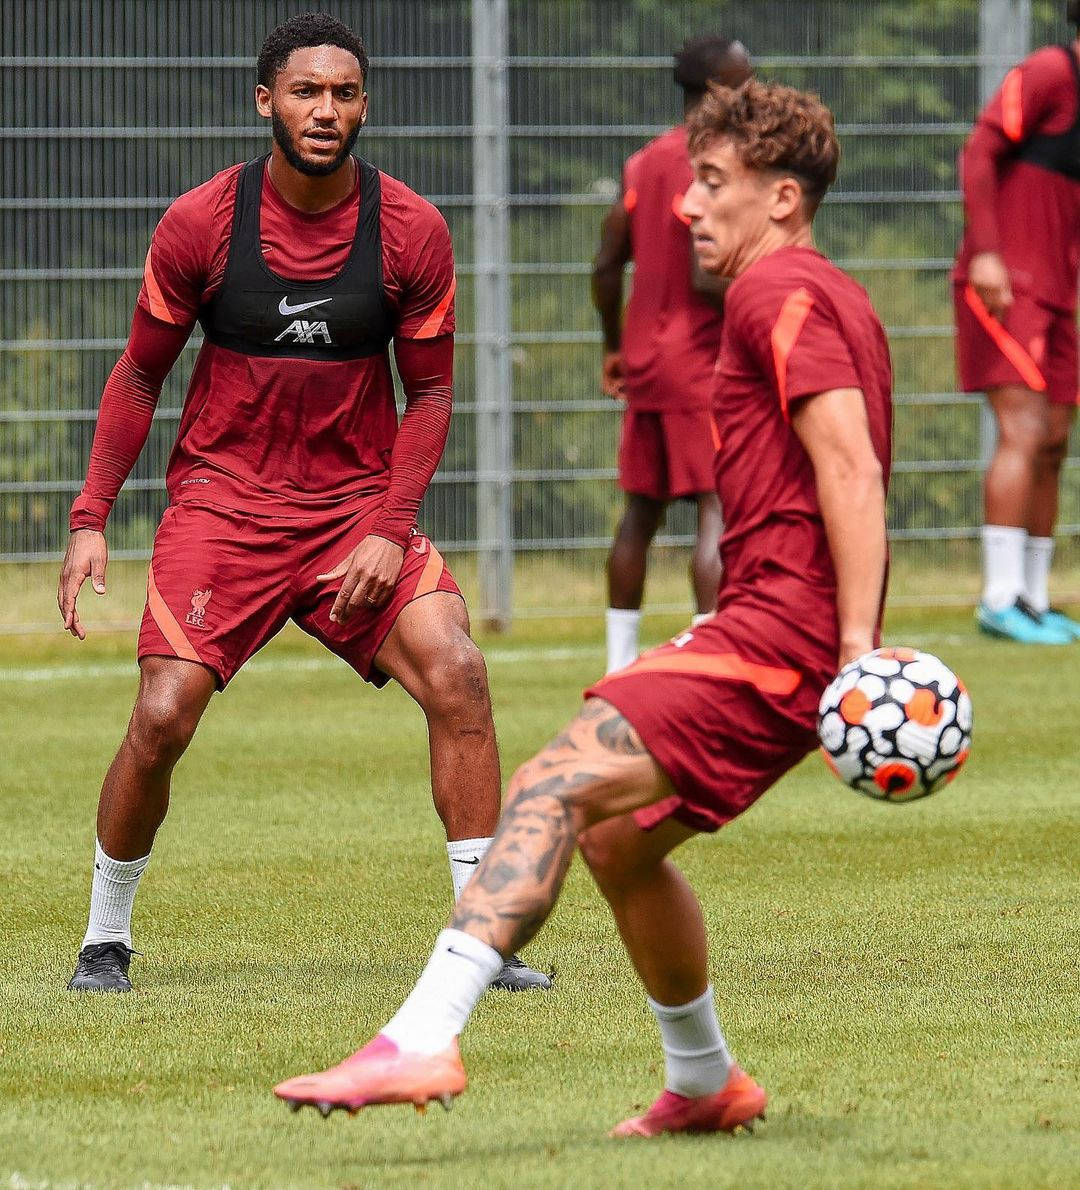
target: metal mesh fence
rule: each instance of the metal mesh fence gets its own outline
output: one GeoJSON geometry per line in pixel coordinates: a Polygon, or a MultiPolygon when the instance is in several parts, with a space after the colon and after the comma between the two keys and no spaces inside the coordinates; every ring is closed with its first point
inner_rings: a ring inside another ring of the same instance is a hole
{"type": "MultiPolygon", "coordinates": [[[[900,559],[929,543],[971,538],[979,521],[979,399],[955,393],[947,273],[961,226],[955,155],[980,104],[977,0],[923,0],[918,4],[769,0],[508,0],[506,34],[488,24],[499,0],[358,0],[329,6],[365,36],[371,55],[371,120],[358,146],[365,156],[440,205],[450,224],[459,264],[457,410],[443,466],[423,507],[424,528],[449,551],[477,552],[498,581],[480,587],[489,613],[510,597],[498,558],[533,558],[527,586],[519,584],[517,609],[570,611],[574,599],[558,586],[570,556],[594,570],[620,506],[613,479],[619,410],[598,393],[600,344],[586,281],[604,210],[616,195],[622,160],[678,118],[678,95],[670,76],[670,53],[691,33],[720,29],[745,41],[761,74],[817,90],[835,111],[845,154],[838,186],[818,217],[819,245],[865,284],[890,332],[897,382],[897,466],[889,513],[900,559]],[[506,155],[484,178],[502,180],[500,193],[476,193],[475,180],[499,143],[506,155]],[[491,250],[485,217],[506,235],[505,253],[491,250]],[[505,90],[505,112],[473,109],[505,90]],[[505,292],[502,311],[484,301],[505,292]]],[[[66,542],[66,508],[81,485],[102,386],[123,345],[151,231],[169,200],[229,165],[265,150],[269,136],[253,110],[254,56],[270,27],[306,4],[261,0],[25,0],[0,31],[0,562],[56,558],[66,542]]],[[[162,480],[195,347],[194,339],[166,384],[150,440],[114,511],[109,537],[113,554],[145,555],[164,501],[162,480]]],[[[1062,508],[1063,532],[1080,533],[1080,489],[1070,468],[1062,508]]],[[[1056,5],[1035,3],[1035,40],[1063,40],[1056,5]]],[[[666,530],[668,544],[688,541],[689,509],[675,509],[666,530]]]]}

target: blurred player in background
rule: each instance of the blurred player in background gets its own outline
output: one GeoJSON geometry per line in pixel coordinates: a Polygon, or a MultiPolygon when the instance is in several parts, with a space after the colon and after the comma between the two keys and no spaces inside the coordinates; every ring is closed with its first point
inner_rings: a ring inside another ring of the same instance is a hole
{"type": "MultiPolygon", "coordinates": [[[[443,453],[451,414],[455,275],[448,228],[435,207],[350,152],[367,115],[365,47],[344,24],[324,14],[302,14],[273,30],[258,56],[257,108],[272,123],[273,145],[268,155],[225,170],[172,203],[153,234],[128,345],[105,386],[85,487],[74,503],[58,598],[66,629],[85,637],[75,600],[85,579],[105,593],[107,517],[146,440],[161,387],[198,321],[206,336],[192,375],[167,473],[169,504],[155,538],[139,645],[140,686],[127,734],[105,780],[100,799],[89,923],[70,988],[128,991],[133,897],[168,805],[171,775],[212,696],[291,618],[377,687],[395,678],[423,708],[428,722],[434,802],[444,826],[456,898],[489,845],[499,810],[499,765],[483,658],[470,638],[468,615],[457,586],[434,545],[416,527],[417,508],[443,453]],[[391,340],[407,400],[398,427],[388,352],[391,340]]],[[[512,956],[492,981],[510,989],[551,985],[512,956]]]]}
{"type": "MultiPolygon", "coordinates": [[[[648,551],[671,500],[694,499],[698,508],[697,537],[691,568],[697,622],[714,611],[720,574],[718,544],[723,525],[713,480],[714,440],[707,412],[720,337],[724,284],[696,269],[682,199],[692,179],[685,122],[642,147],[624,165],[622,195],[606,216],[593,271],[593,301],[601,315],[604,343],[602,389],[608,396],[626,401],[619,448],[619,483],[627,499],[608,560],[607,672],[620,669],[636,658],[648,551]],[[630,301],[623,317],[623,271],[629,260],[634,262],[630,301]]],[[[750,59],[741,43],[710,34],[687,41],[675,57],[674,77],[684,94],[684,117],[690,116],[712,82],[736,88],[751,75],[750,59]]]]}
{"type": "Polygon", "coordinates": [[[720,443],[715,472],[726,522],[722,548],[724,568],[716,615],[593,686],[576,721],[513,777],[494,843],[461,899],[414,991],[373,1042],[332,1071],[287,1081],[275,1090],[286,1101],[332,1108],[453,1098],[466,1084],[456,1039],[502,957],[534,935],[552,910],[577,842],[611,908],[658,1023],[665,1058],[666,1090],[645,1114],[617,1126],[616,1136],[730,1130],[759,1116],[767,1102],[763,1090],[734,1064],[719,1024],[709,983],[703,914],[691,888],[667,855],[702,830],[714,831],[746,809],[817,744],[816,711],[820,695],[841,665],[874,647],[879,637],[886,573],[885,492],[890,463],[891,370],[885,334],[864,291],[814,249],[810,227],[816,208],[835,176],[839,152],[831,115],[815,96],[751,80],[737,91],[714,87],[688,121],[695,179],[683,202],[700,263],[712,275],[736,278],[728,291],[713,411],[720,443]]]}
{"type": "MultiPolygon", "coordinates": [[[[997,423],[997,445],[985,477],[983,541],[984,585],[976,619],[986,633],[1026,643],[1064,644],[1080,635],[1080,624],[1050,606],[1048,592],[1061,473],[1079,392],[1076,311],[1080,232],[1080,41],[1067,46],[1040,48],[1012,70],[980,116],[960,158],[967,226],[953,274],[958,370],[964,391],[985,391],[997,423]]],[[[1080,2],[1068,5],[1070,21],[1080,25],[1080,2]]]]}

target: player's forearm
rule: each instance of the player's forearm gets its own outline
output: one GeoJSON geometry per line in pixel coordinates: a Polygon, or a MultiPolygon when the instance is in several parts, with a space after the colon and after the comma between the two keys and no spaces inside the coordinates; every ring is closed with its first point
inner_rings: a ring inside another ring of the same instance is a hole
{"type": "Polygon", "coordinates": [[[593,263],[592,282],[592,300],[601,317],[605,352],[611,353],[620,351],[623,307],[623,276],[625,266],[631,257],[631,238],[629,218],[624,202],[620,200],[615,203],[606,215],[601,232],[600,246],[593,263]]]}
{"type": "Polygon", "coordinates": [[[885,525],[885,495],[881,469],[876,462],[867,461],[849,470],[837,469],[817,474],[817,490],[837,583],[837,605],[841,658],[849,658],[871,647],[879,618],[887,565],[887,545],[885,525]]]}
{"type": "Polygon", "coordinates": [[[620,350],[621,339],[623,297],[623,266],[595,267],[592,276],[592,297],[593,303],[600,315],[604,345],[606,351],[612,352],[620,350]]]}
{"type": "Polygon", "coordinates": [[[137,367],[126,351],[115,366],[104,389],[85,482],[70,511],[69,530],[90,529],[103,531],[118,493],[133,468],[149,434],[161,386],[159,382],[155,387],[137,367]]]}
{"type": "Polygon", "coordinates": [[[962,151],[960,167],[967,231],[973,254],[998,251],[1000,247],[1000,235],[997,214],[997,183],[999,162],[1015,148],[1003,136],[984,126],[977,126],[962,151]]]}
{"type": "Polygon", "coordinates": [[[395,356],[406,393],[406,408],[392,449],[389,483],[381,511],[370,532],[404,547],[415,523],[420,503],[431,482],[445,449],[453,407],[452,372],[453,336],[443,336],[438,340],[400,342],[395,344],[395,356]]]}
{"type": "Polygon", "coordinates": [[[164,324],[137,307],[127,347],[115,366],[104,388],[85,483],[70,512],[68,525],[71,530],[86,528],[102,531],[119,491],[133,468],[148,436],[163,383],[189,336],[190,328],[164,324]]]}

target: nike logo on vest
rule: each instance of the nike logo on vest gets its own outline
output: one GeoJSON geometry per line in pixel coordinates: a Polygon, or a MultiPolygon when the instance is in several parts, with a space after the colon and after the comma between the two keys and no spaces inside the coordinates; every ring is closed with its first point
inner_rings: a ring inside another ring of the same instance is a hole
{"type": "Polygon", "coordinates": [[[279,313],[286,316],[296,314],[313,308],[332,301],[332,297],[295,305],[289,305],[287,296],[281,299],[278,307],[279,313]]]}

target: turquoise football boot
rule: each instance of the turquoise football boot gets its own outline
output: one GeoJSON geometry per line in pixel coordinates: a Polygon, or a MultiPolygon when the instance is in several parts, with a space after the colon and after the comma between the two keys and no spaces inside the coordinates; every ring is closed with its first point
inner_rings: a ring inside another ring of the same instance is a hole
{"type": "Polygon", "coordinates": [[[1080,622],[1070,617],[1059,609],[1051,607],[1041,615],[1041,622],[1045,625],[1050,625],[1068,633],[1072,639],[1080,639],[1080,622]]]}
{"type": "Polygon", "coordinates": [[[1022,597],[1018,597],[1014,604],[1004,609],[995,611],[980,603],[976,611],[976,619],[980,630],[989,635],[1025,644],[1054,645],[1068,644],[1074,639],[1071,633],[1064,628],[1047,622],[1045,617],[1040,617],[1022,597]]]}

